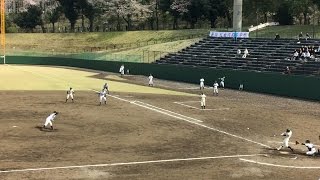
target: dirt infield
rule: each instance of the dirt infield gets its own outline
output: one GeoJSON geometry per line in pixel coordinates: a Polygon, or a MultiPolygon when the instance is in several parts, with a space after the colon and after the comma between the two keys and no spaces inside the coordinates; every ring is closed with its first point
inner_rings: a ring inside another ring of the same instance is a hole
{"type": "MultiPolygon", "coordinates": [[[[320,144],[319,139],[319,126],[320,104],[316,102],[310,102],[222,89],[218,97],[212,97],[210,89],[206,89],[208,110],[204,111],[198,109],[200,104],[197,96],[182,96],[136,93],[126,93],[113,91],[108,99],[107,105],[98,106],[98,95],[92,91],[76,91],[75,103],[64,103],[65,97],[65,91],[0,91],[0,154],[0,179],[178,179],[302,179],[319,179],[320,157],[307,157],[303,154],[306,150],[304,146],[291,144],[296,153],[285,150],[279,152],[274,150],[283,139],[278,135],[288,128],[293,130],[292,143],[296,140],[302,141],[309,139],[316,144],[320,144]],[[40,131],[46,117],[54,110],[61,112],[54,122],[55,131],[40,131]]],[[[190,88],[197,86],[182,84],[180,90],[191,93],[199,94],[199,90],[190,88]]],[[[169,88],[176,89],[175,83],[164,81],[157,81],[159,87],[163,85],[169,88]]],[[[143,84],[141,77],[135,76],[130,76],[130,83],[143,84]]]]}

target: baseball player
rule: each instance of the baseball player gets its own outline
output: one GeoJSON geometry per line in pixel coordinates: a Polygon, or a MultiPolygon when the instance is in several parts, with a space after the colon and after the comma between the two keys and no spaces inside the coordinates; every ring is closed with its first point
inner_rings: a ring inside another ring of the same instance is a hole
{"type": "Polygon", "coordinates": [[[148,78],[149,80],[148,86],[149,84],[149,86],[153,86],[153,77],[151,73],[148,78]]]}
{"type": "Polygon", "coordinates": [[[203,89],[204,89],[204,78],[201,78],[200,81],[200,90],[203,89]]]}
{"type": "Polygon", "coordinates": [[[106,100],[106,95],[107,93],[105,89],[103,89],[99,94],[99,98],[100,104],[99,105],[103,104],[102,103],[103,100],[105,105],[107,103],[106,100]]]}
{"type": "Polygon", "coordinates": [[[200,96],[201,100],[200,103],[201,101],[201,109],[205,109],[206,103],[206,95],[203,93],[202,92],[200,96]]]}
{"type": "Polygon", "coordinates": [[[44,125],[43,126],[44,130],[48,124],[49,125],[51,126],[51,130],[53,130],[53,124],[52,123],[57,115],[58,115],[58,112],[55,111],[47,117],[44,125]]]}
{"type": "Polygon", "coordinates": [[[213,85],[213,95],[219,96],[218,95],[218,86],[219,86],[216,80],[215,83],[213,85]]]}
{"type": "Polygon", "coordinates": [[[102,90],[104,90],[109,94],[108,84],[106,83],[105,83],[102,90]]]}
{"type": "Polygon", "coordinates": [[[121,75],[121,77],[124,75],[125,69],[124,65],[122,64],[119,70],[119,71],[121,75]]]}
{"type": "Polygon", "coordinates": [[[243,87],[243,83],[240,83],[239,87],[239,91],[242,91],[244,86],[243,87]]]}
{"type": "Polygon", "coordinates": [[[307,147],[308,151],[307,150],[306,155],[313,156],[317,153],[315,152],[317,152],[315,146],[314,148],[314,144],[311,143],[310,140],[306,140],[304,144],[303,142],[302,145],[305,145],[307,147]]]}
{"type": "Polygon", "coordinates": [[[225,82],[225,77],[219,78],[220,80],[220,85],[224,90],[224,84],[225,86],[224,80],[225,82]]]}
{"type": "Polygon", "coordinates": [[[292,152],[293,150],[289,145],[289,139],[290,139],[292,135],[292,131],[289,129],[287,129],[286,132],[285,132],[280,135],[285,137],[282,144],[279,148],[277,148],[278,151],[284,147],[286,147],[290,149],[292,152]]]}
{"type": "Polygon", "coordinates": [[[72,100],[73,103],[74,101],[74,91],[72,87],[69,87],[71,88],[67,91],[67,95],[65,103],[67,103],[67,102],[70,96],[72,100]]]}

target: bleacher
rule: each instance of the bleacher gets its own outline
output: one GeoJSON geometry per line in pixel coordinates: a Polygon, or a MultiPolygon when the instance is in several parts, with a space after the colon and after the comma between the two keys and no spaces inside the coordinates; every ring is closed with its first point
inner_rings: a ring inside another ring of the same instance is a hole
{"type": "Polygon", "coordinates": [[[291,60],[294,50],[302,47],[303,46],[313,46],[318,47],[320,44],[320,40],[315,40],[311,39],[307,40],[301,40],[299,44],[296,39],[282,39],[278,40],[257,38],[259,39],[239,39],[236,41],[231,38],[218,38],[208,37],[176,53],[171,53],[155,62],[159,64],[173,64],[198,67],[207,67],[219,69],[229,69],[250,71],[283,73],[288,65],[289,66],[292,74],[319,75],[320,69],[320,62],[316,62],[311,60],[307,62],[298,59],[296,60],[291,60]],[[242,54],[246,47],[249,51],[247,58],[237,57],[237,50],[241,48],[242,54]]]}

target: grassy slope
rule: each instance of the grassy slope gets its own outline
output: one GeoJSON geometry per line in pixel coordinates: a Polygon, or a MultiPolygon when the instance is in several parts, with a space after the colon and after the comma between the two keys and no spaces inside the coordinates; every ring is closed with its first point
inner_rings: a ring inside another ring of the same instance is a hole
{"type": "Polygon", "coordinates": [[[87,47],[104,46],[111,44],[118,44],[133,43],[151,41],[162,41],[166,42],[170,41],[170,39],[178,37],[184,37],[192,35],[207,34],[208,30],[179,30],[177,31],[141,31],[119,32],[93,33],[61,33],[49,34],[35,33],[7,34],[7,41],[8,51],[29,50],[35,50],[39,52],[53,51],[58,52],[76,52],[83,51],[83,48],[87,47]]]}
{"type": "Polygon", "coordinates": [[[256,37],[256,35],[259,37],[267,37],[274,38],[276,33],[278,33],[281,37],[286,38],[296,38],[300,32],[303,32],[304,36],[307,32],[311,37],[313,33],[313,28],[315,31],[316,38],[320,38],[320,26],[304,25],[296,25],[294,26],[274,26],[270,27],[260,30],[257,32],[253,32],[249,35],[252,37],[256,37]]]}

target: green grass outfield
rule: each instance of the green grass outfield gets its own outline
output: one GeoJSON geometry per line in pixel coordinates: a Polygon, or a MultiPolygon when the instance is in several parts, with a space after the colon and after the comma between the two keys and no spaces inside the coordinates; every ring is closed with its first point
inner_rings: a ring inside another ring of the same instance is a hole
{"type": "Polygon", "coordinates": [[[137,85],[121,82],[112,81],[93,78],[92,76],[96,75],[97,73],[80,70],[71,69],[56,67],[32,66],[4,65],[0,65],[0,76],[2,77],[0,80],[0,90],[66,90],[70,87],[72,87],[76,90],[88,90],[92,89],[97,90],[101,90],[105,82],[108,82],[111,92],[143,93],[153,94],[174,95],[180,95],[195,96],[187,93],[180,92],[161,89],[160,88],[137,85]]]}

